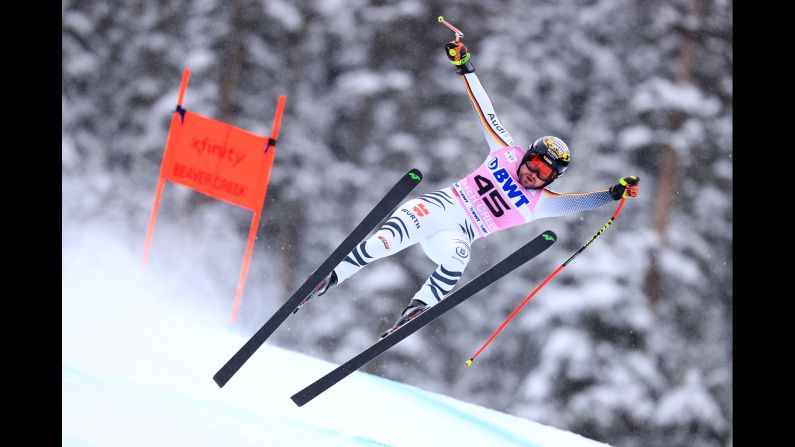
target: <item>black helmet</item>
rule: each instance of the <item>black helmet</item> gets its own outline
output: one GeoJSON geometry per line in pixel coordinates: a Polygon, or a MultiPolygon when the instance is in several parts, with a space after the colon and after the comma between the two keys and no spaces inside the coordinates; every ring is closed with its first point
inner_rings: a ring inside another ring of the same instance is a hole
{"type": "Polygon", "coordinates": [[[525,154],[521,164],[525,164],[529,160],[532,155],[538,155],[542,160],[556,171],[555,177],[548,181],[547,185],[562,175],[569,166],[571,157],[569,148],[564,141],[557,137],[551,136],[544,136],[534,141],[525,154]]]}

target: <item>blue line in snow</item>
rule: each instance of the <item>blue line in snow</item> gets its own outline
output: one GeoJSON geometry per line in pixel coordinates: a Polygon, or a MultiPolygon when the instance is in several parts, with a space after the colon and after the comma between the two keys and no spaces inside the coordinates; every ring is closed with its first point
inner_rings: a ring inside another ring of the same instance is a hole
{"type": "MultiPolygon", "coordinates": [[[[202,417],[209,414],[230,419],[238,423],[262,427],[266,426],[261,414],[242,410],[233,405],[199,398],[190,398],[179,392],[166,388],[142,384],[118,377],[98,378],[88,372],[62,362],[62,379],[64,387],[74,388],[86,385],[105,388],[103,392],[118,395],[133,394],[146,400],[148,405],[156,404],[174,410],[190,409],[193,413],[184,417],[184,422],[203,421],[202,417]]],[[[322,428],[300,420],[288,418],[275,420],[271,419],[267,422],[289,427],[290,431],[312,433],[328,438],[328,442],[337,445],[340,440],[352,441],[351,447],[392,447],[394,446],[360,436],[350,436],[331,429],[322,428]]],[[[62,435],[62,447],[97,447],[96,445],[72,435],[62,435]]]]}
{"type": "Polygon", "coordinates": [[[447,402],[442,401],[433,394],[405,384],[380,377],[371,374],[363,373],[366,376],[385,383],[386,386],[398,389],[404,394],[408,394],[417,399],[423,401],[436,408],[462,420],[466,424],[473,426],[504,440],[522,447],[539,447],[538,445],[529,443],[528,441],[508,431],[489,424],[470,414],[463,410],[459,409],[447,402]]]}
{"type": "Polygon", "coordinates": [[[354,441],[359,445],[365,447],[392,447],[391,445],[382,443],[368,438],[364,438],[359,436],[354,436],[356,437],[350,438],[354,441]]]}
{"type": "Polygon", "coordinates": [[[96,447],[96,445],[75,437],[62,435],[62,447],[96,447]]]}

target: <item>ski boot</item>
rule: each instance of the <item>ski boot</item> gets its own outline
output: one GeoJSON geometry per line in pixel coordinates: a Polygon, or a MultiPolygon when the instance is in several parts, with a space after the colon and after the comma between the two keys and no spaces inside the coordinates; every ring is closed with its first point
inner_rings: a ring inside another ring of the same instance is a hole
{"type": "Polygon", "coordinates": [[[430,308],[427,304],[420,300],[412,299],[408,306],[403,311],[400,317],[391,328],[381,335],[380,339],[384,338],[396,331],[401,327],[421,314],[426,310],[430,308]]]}
{"type": "Polygon", "coordinates": [[[337,276],[335,271],[332,271],[329,275],[316,286],[313,290],[296,308],[293,312],[293,314],[297,313],[299,309],[309,302],[313,298],[316,296],[320,296],[324,294],[331,288],[337,284],[337,276]]]}

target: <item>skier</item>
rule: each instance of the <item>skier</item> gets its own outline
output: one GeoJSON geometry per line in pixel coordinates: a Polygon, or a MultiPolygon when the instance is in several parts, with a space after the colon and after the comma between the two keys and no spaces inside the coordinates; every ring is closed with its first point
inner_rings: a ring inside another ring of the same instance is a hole
{"type": "Polygon", "coordinates": [[[421,245],[427,256],[437,264],[437,268],[413,297],[393,326],[383,334],[383,338],[437,303],[450,293],[462,275],[470,259],[472,242],[505,229],[545,217],[554,217],[598,208],[623,197],[635,197],[638,192],[639,177],[635,176],[624,177],[616,184],[607,189],[583,193],[557,193],[546,188],[565,172],[571,161],[571,152],[563,140],[554,136],[544,136],[535,140],[526,151],[515,145],[511,136],[500,122],[471,62],[471,54],[460,39],[445,44],[445,51],[457,74],[461,76],[490,150],[486,160],[477,169],[448,187],[410,200],[401,205],[374,235],[360,244],[299,304],[294,313],[316,296],[321,296],[375,260],[395,254],[417,243],[421,245]]]}

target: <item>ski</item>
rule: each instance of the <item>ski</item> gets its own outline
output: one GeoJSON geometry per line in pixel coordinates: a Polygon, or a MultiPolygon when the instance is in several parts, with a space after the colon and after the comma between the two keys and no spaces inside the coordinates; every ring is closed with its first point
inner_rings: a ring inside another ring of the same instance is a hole
{"type": "Polygon", "coordinates": [[[554,232],[547,230],[504,259],[494,266],[469,282],[440,302],[388,335],[378,341],[370,347],[308,386],[291,397],[296,405],[302,406],[322,393],[396,344],[446,312],[541,253],[551,246],[557,238],[554,232]]]}
{"type": "Polygon", "coordinates": [[[340,245],[336,249],[307,279],[298,289],[282,306],[226,363],[212,378],[222,388],[240,368],[283,322],[288,318],[303,299],[312,291],[314,287],[330,273],[345,257],[359,243],[391,212],[397,207],[400,203],[422,180],[422,173],[417,169],[411,169],[407,174],[403,176],[340,245]]]}

